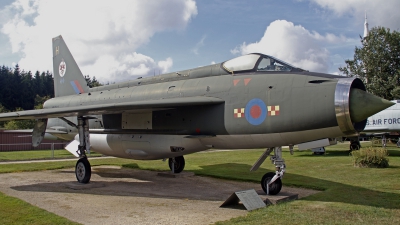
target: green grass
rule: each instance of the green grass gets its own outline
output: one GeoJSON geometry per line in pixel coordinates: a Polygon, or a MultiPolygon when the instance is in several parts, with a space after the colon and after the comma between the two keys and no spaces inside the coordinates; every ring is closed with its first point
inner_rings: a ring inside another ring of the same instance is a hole
{"type": "MultiPolygon", "coordinates": [[[[392,145],[388,147],[389,168],[354,168],[348,149],[348,143],[328,147],[326,155],[314,155],[309,151],[300,152],[296,150],[294,155],[290,155],[288,150],[284,149],[283,156],[286,162],[287,168],[283,181],[284,186],[305,187],[324,191],[299,200],[253,211],[246,216],[219,223],[217,224],[264,224],[268,223],[277,224],[345,224],[400,224],[400,150],[392,145]]],[[[264,173],[273,171],[274,167],[267,158],[258,171],[250,173],[249,169],[264,150],[246,150],[244,151],[218,152],[206,152],[193,154],[185,156],[186,162],[186,171],[192,171],[199,175],[254,182],[258,183],[264,173]]],[[[168,170],[167,162],[155,161],[141,161],[122,159],[97,159],[91,161],[91,165],[121,165],[127,167],[154,170],[168,170]]],[[[75,161],[65,162],[0,165],[0,172],[9,172],[53,169],[71,167],[75,166],[75,161]]],[[[370,143],[362,143],[362,147],[368,147],[370,143]]]]}
{"type": "MultiPolygon", "coordinates": [[[[30,151],[16,151],[4,152],[0,152],[0,162],[5,161],[15,161],[26,160],[45,159],[53,159],[51,158],[57,159],[76,158],[72,154],[65,150],[54,150],[53,154],[51,150],[34,150],[30,151]]],[[[92,157],[100,156],[102,155],[97,153],[93,152],[89,155],[92,157]]]]}
{"type": "Polygon", "coordinates": [[[14,197],[7,196],[0,192],[0,224],[31,224],[35,225],[48,224],[79,224],[74,222],[70,221],[63,217],[58,216],[45,210],[41,209],[14,197]]]}
{"type": "MultiPolygon", "coordinates": [[[[54,170],[56,169],[71,168],[75,167],[76,161],[74,160],[72,161],[62,161],[34,163],[18,163],[18,162],[11,164],[0,164],[0,173],[26,172],[33,171],[54,170]]],[[[98,158],[90,160],[90,157],[89,159],[92,166],[105,165],[121,165],[128,164],[133,161],[128,159],[112,158],[98,158]]]]}

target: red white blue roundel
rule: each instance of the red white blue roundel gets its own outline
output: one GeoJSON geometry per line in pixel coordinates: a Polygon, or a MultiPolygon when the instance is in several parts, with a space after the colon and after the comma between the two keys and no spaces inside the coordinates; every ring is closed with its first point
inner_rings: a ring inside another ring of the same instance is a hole
{"type": "Polygon", "coordinates": [[[248,122],[253,125],[259,125],[264,122],[265,119],[267,115],[267,108],[265,104],[261,99],[255,98],[248,102],[245,108],[245,117],[248,122]]]}
{"type": "Polygon", "coordinates": [[[60,77],[64,77],[66,70],[66,62],[65,64],[64,60],[63,58],[59,66],[59,73],[60,77]]]}

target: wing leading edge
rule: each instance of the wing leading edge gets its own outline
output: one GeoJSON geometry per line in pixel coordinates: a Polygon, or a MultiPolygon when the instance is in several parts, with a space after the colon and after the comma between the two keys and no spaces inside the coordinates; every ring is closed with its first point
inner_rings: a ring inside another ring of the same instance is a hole
{"type": "Polygon", "coordinates": [[[89,115],[110,114],[125,111],[156,111],[168,108],[174,108],[184,106],[206,105],[219,104],[224,103],[224,100],[215,97],[197,96],[195,97],[187,97],[166,99],[162,99],[141,101],[117,103],[102,104],[77,106],[57,108],[51,108],[36,110],[32,110],[4,113],[0,114],[0,121],[16,120],[31,119],[52,118],[74,116],[84,116],[89,115]]]}

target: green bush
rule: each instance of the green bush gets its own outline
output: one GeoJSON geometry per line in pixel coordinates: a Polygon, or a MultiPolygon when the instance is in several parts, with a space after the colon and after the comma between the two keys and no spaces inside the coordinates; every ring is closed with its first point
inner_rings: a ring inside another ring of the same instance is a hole
{"type": "Polygon", "coordinates": [[[353,158],[353,162],[355,167],[385,168],[389,167],[389,159],[387,158],[388,154],[387,150],[383,148],[371,147],[367,147],[369,148],[363,148],[359,150],[355,151],[352,151],[351,154],[353,158]]]}

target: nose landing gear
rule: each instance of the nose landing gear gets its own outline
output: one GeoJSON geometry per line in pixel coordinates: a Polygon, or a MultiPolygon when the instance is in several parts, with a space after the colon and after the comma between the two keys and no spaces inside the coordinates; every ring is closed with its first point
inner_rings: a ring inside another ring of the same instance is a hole
{"type": "MultiPolygon", "coordinates": [[[[253,171],[257,170],[259,167],[265,160],[270,154],[273,150],[274,151],[274,155],[270,157],[271,161],[275,166],[276,170],[276,172],[269,172],[264,175],[261,180],[261,186],[264,192],[269,195],[274,195],[278,194],[281,190],[282,186],[282,182],[281,179],[282,179],[285,172],[285,168],[286,168],[284,161],[282,157],[282,148],[280,147],[276,147],[272,148],[268,148],[261,156],[253,166],[250,170],[253,171]]],[[[292,146],[290,146],[291,154],[293,151],[292,146]]]]}

